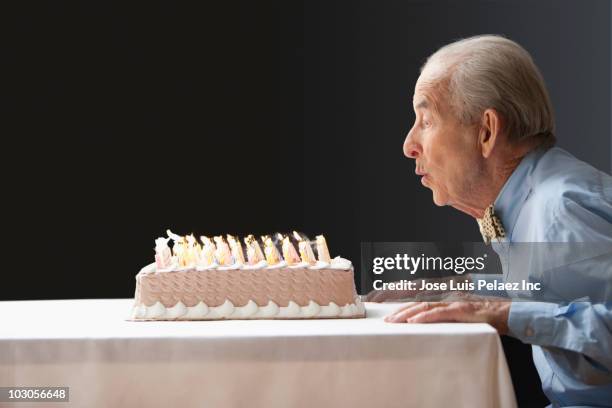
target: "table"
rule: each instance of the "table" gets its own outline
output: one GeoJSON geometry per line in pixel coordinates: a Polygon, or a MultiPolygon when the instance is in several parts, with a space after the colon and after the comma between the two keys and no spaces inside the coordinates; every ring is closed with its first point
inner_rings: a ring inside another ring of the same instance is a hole
{"type": "MultiPolygon", "coordinates": [[[[16,301],[0,302],[0,386],[70,386],[70,403],[52,403],[53,407],[281,407],[495,407],[516,407],[516,401],[504,354],[496,331],[487,324],[389,324],[381,319],[399,305],[366,303],[367,319],[292,320],[288,321],[232,321],[136,322],[126,321],[132,305],[132,299],[96,299],[91,300],[16,301]]],[[[42,407],[40,403],[1,404],[19,408],[42,407]]]]}

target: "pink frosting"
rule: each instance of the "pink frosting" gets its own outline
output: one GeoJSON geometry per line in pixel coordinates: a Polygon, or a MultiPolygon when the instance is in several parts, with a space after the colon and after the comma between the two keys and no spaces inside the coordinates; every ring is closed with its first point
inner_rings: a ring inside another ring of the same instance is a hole
{"type": "Polygon", "coordinates": [[[172,307],[180,301],[186,306],[193,306],[202,301],[209,306],[218,306],[229,300],[236,306],[245,306],[251,299],[259,306],[266,306],[270,300],[284,308],[291,300],[301,306],[307,306],[311,300],[323,306],[333,302],[341,307],[354,301],[356,294],[353,269],[344,270],[325,268],[315,270],[304,268],[283,267],[275,269],[266,268],[251,270],[246,269],[214,270],[197,271],[193,269],[189,270],[165,272],[141,272],[135,277],[137,281],[135,299],[136,303],[150,306],[159,301],[166,307],[172,307]]]}

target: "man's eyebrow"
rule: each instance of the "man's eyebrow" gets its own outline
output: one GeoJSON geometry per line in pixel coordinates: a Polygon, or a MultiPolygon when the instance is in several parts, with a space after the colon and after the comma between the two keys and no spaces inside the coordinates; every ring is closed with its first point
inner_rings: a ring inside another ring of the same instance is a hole
{"type": "Polygon", "coordinates": [[[421,99],[419,103],[415,106],[415,110],[418,109],[427,109],[429,108],[429,104],[427,100],[428,99],[421,99]]]}

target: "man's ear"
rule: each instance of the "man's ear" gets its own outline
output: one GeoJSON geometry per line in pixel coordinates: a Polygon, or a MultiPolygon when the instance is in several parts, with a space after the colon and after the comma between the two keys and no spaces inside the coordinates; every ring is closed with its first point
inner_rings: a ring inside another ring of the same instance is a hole
{"type": "Polygon", "coordinates": [[[489,158],[497,144],[499,144],[501,136],[501,117],[495,109],[486,109],[483,113],[481,127],[478,140],[481,151],[484,158],[489,158]]]}

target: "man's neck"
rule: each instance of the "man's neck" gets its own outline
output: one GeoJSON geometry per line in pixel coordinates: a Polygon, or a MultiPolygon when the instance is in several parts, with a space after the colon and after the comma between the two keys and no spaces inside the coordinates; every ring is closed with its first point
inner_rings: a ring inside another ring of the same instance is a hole
{"type": "Polygon", "coordinates": [[[493,204],[507,181],[523,159],[533,148],[525,146],[515,146],[507,148],[495,157],[490,158],[485,164],[484,170],[473,192],[467,196],[465,201],[454,203],[453,207],[477,219],[482,218],[487,207],[493,204]]]}

